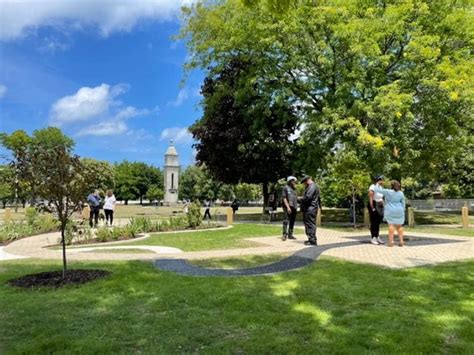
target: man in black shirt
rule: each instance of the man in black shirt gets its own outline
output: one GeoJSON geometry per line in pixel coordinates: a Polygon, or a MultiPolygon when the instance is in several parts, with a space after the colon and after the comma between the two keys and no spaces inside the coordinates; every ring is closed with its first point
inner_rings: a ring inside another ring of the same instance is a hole
{"type": "Polygon", "coordinates": [[[303,219],[305,227],[305,232],[308,238],[308,241],[305,241],[305,245],[317,245],[316,228],[316,217],[320,203],[320,191],[314,182],[309,176],[305,176],[301,181],[305,186],[304,196],[299,199],[303,215],[303,219]]]}
{"type": "Polygon", "coordinates": [[[283,228],[283,233],[282,240],[284,241],[287,239],[296,239],[293,234],[293,231],[296,217],[297,207],[297,197],[295,189],[297,179],[293,176],[289,176],[287,179],[287,185],[283,188],[282,193],[282,201],[284,213],[283,228]]]}

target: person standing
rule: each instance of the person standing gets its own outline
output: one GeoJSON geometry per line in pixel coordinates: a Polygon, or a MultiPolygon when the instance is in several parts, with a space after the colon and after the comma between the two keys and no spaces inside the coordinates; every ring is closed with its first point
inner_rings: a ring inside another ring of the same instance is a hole
{"type": "Polygon", "coordinates": [[[399,237],[399,246],[404,247],[404,234],[403,225],[405,221],[405,208],[406,206],[405,197],[401,189],[400,181],[394,180],[391,183],[391,189],[386,189],[379,185],[376,186],[375,191],[383,194],[385,201],[384,218],[389,225],[389,237],[388,246],[393,248],[394,240],[395,227],[397,229],[397,233],[399,237]]]}
{"type": "Polygon", "coordinates": [[[112,227],[114,210],[115,209],[116,199],[114,195],[112,190],[107,190],[103,210],[104,208],[106,226],[109,222],[112,227]]]}
{"type": "Polygon", "coordinates": [[[293,176],[289,176],[287,179],[287,185],[283,188],[282,193],[282,202],[284,211],[283,230],[282,240],[285,241],[289,239],[295,240],[293,233],[297,210],[297,195],[295,190],[297,178],[293,176]]]}
{"type": "Polygon", "coordinates": [[[101,200],[99,194],[98,190],[95,190],[94,192],[90,194],[87,198],[87,202],[89,205],[90,209],[89,220],[89,224],[91,228],[93,227],[97,227],[98,225],[99,216],[101,200]]]}
{"type": "Polygon", "coordinates": [[[380,225],[383,220],[384,214],[384,195],[376,190],[377,186],[383,185],[384,179],[384,175],[375,176],[374,183],[369,187],[368,194],[369,201],[368,204],[369,215],[370,221],[371,243],[375,245],[384,244],[379,234],[380,232],[380,225]]]}
{"type": "Polygon", "coordinates": [[[209,199],[207,199],[204,205],[205,207],[204,219],[206,219],[207,216],[209,220],[211,220],[211,216],[210,211],[211,203],[209,199]]]}
{"type": "Polygon", "coordinates": [[[304,176],[301,182],[305,185],[304,195],[299,200],[301,208],[303,215],[303,220],[305,228],[305,232],[308,238],[309,239],[305,241],[305,245],[317,246],[316,227],[316,218],[318,210],[320,203],[320,190],[309,176],[304,176]]]}

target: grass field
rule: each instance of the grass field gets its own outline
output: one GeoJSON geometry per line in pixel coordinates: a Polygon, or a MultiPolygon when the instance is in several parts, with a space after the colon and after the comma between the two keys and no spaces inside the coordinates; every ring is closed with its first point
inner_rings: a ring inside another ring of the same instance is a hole
{"type": "MultiPolygon", "coordinates": [[[[150,245],[171,246],[186,251],[212,250],[221,249],[241,248],[257,246],[255,243],[243,240],[251,237],[278,236],[282,234],[281,225],[235,224],[232,228],[228,229],[205,231],[201,231],[190,233],[185,233],[157,234],[153,235],[149,238],[141,241],[134,241],[120,245],[150,245]]],[[[295,233],[303,233],[299,230],[296,230],[295,233]]]]}
{"type": "Polygon", "coordinates": [[[381,353],[472,354],[474,350],[474,261],[402,270],[385,269],[325,258],[305,268],[272,276],[228,278],[212,277],[208,278],[180,276],[172,273],[158,271],[149,263],[136,262],[104,263],[73,263],[74,267],[104,269],[113,272],[110,277],[86,285],[55,290],[24,291],[5,285],[6,280],[30,273],[59,269],[59,263],[30,260],[2,262],[0,275],[1,325],[0,353],[82,353],[235,353],[265,353],[284,354],[333,353],[346,354],[381,353]]]}

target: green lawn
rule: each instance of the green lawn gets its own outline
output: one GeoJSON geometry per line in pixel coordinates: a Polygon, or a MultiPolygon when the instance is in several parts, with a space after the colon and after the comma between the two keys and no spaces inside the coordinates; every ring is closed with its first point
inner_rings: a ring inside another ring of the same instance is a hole
{"type": "Polygon", "coordinates": [[[59,263],[40,261],[10,261],[0,263],[0,328],[0,353],[156,353],[272,353],[276,354],[343,353],[349,354],[374,353],[437,353],[470,354],[474,353],[474,261],[402,270],[386,269],[325,258],[303,269],[271,276],[228,278],[213,277],[209,278],[183,276],[155,270],[151,264],[141,262],[99,263],[74,263],[75,267],[104,269],[113,272],[109,278],[78,287],[69,287],[58,290],[19,290],[4,284],[8,279],[34,272],[40,272],[59,268],[59,263]]]}
{"type": "Polygon", "coordinates": [[[273,225],[239,224],[235,224],[232,228],[219,230],[202,231],[187,233],[156,234],[147,239],[140,241],[135,241],[120,245],[155,245],[175,247],[187,251],[212,250],[221,249],[241,248],[257,246],[255,243],[244,240],[244,238],[270,236],[280,236],[282,232],[281,226],[273,225]]]}

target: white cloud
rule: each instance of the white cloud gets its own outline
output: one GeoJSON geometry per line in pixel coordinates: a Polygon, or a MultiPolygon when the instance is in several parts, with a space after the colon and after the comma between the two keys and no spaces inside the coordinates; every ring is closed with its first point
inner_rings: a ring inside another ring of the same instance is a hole
{"type": "Polygon", "coordinates": [[[102,136],[119,135],[127,132],[128,128],[126,124],[122,121],[110,121],[108,122],[104,122],[81,129],[75,136],[102,136]]]}
{"type": "Polygon", "coordinates": [[[177,96],[175,100],[167,102],[169,103],[167,104],[173,106],[177,107],[181,105],[189,98],[189,94],[188,89],[184,88],[179,91],[177,96]]]}
{"type": "Polygon", "coordinates": [[[4,97],[7,91],[7,87],[4,85],[0,84],[0,99],[4,97]]]}
{"type": "Polygon", "coordinates": [[[0,0],[0,40],[11,40],[25,36],[43,26],[49,26],[63,31],[82,30],[89,28],[95,28],[102,36],[106,37],[115,32],[130,32],[141,20],[156,21],[167,21],[176,19],[182,5],[190,5],[198,0],[117,0],[54,0],[42,1],[38,0],[10,1],[0,0]]]}
{"type": "Polygon", "coordinates": [[[182,105],[185,101],[191,98],[199,97],[200,95],[200,88],[182,88],[178,93],[177,97],[173,100],[168,102],[167,104],[173,106],[177,107],[182,105]]]}
{"type": "Polygon", "coordinates": [[[52,36],[43,39],[42,43],[38,48],[38,50],[42,53],[47,53],[54,54],[54,53],[63,51],[67,50],[70,46],[70,44],[64,41],[52,36]]]}
{"type": "Polygon", "coordinates": [[[193,140],[191,133],[189,132],[187,127],[170,127],[172,128],[167,128],[163,130],[160,136],[160,140],[172,140],[176,143],[181,144],[190,144],[194,141],[193,140]]]}
{"type": "Polygon", "coordinates": [[[108,112],[109,108],[114,102],[114,98],[122,93],[126,90],[126,86],[122,85],[111,86],[107,84],[101,84],[101,85],[93,88],[89,87],[81,87],[75,94],[61,98],[52,105],[50,115],[52,124],[60,126],[66,123],[69,123],[88,120],[108,112]]]}

